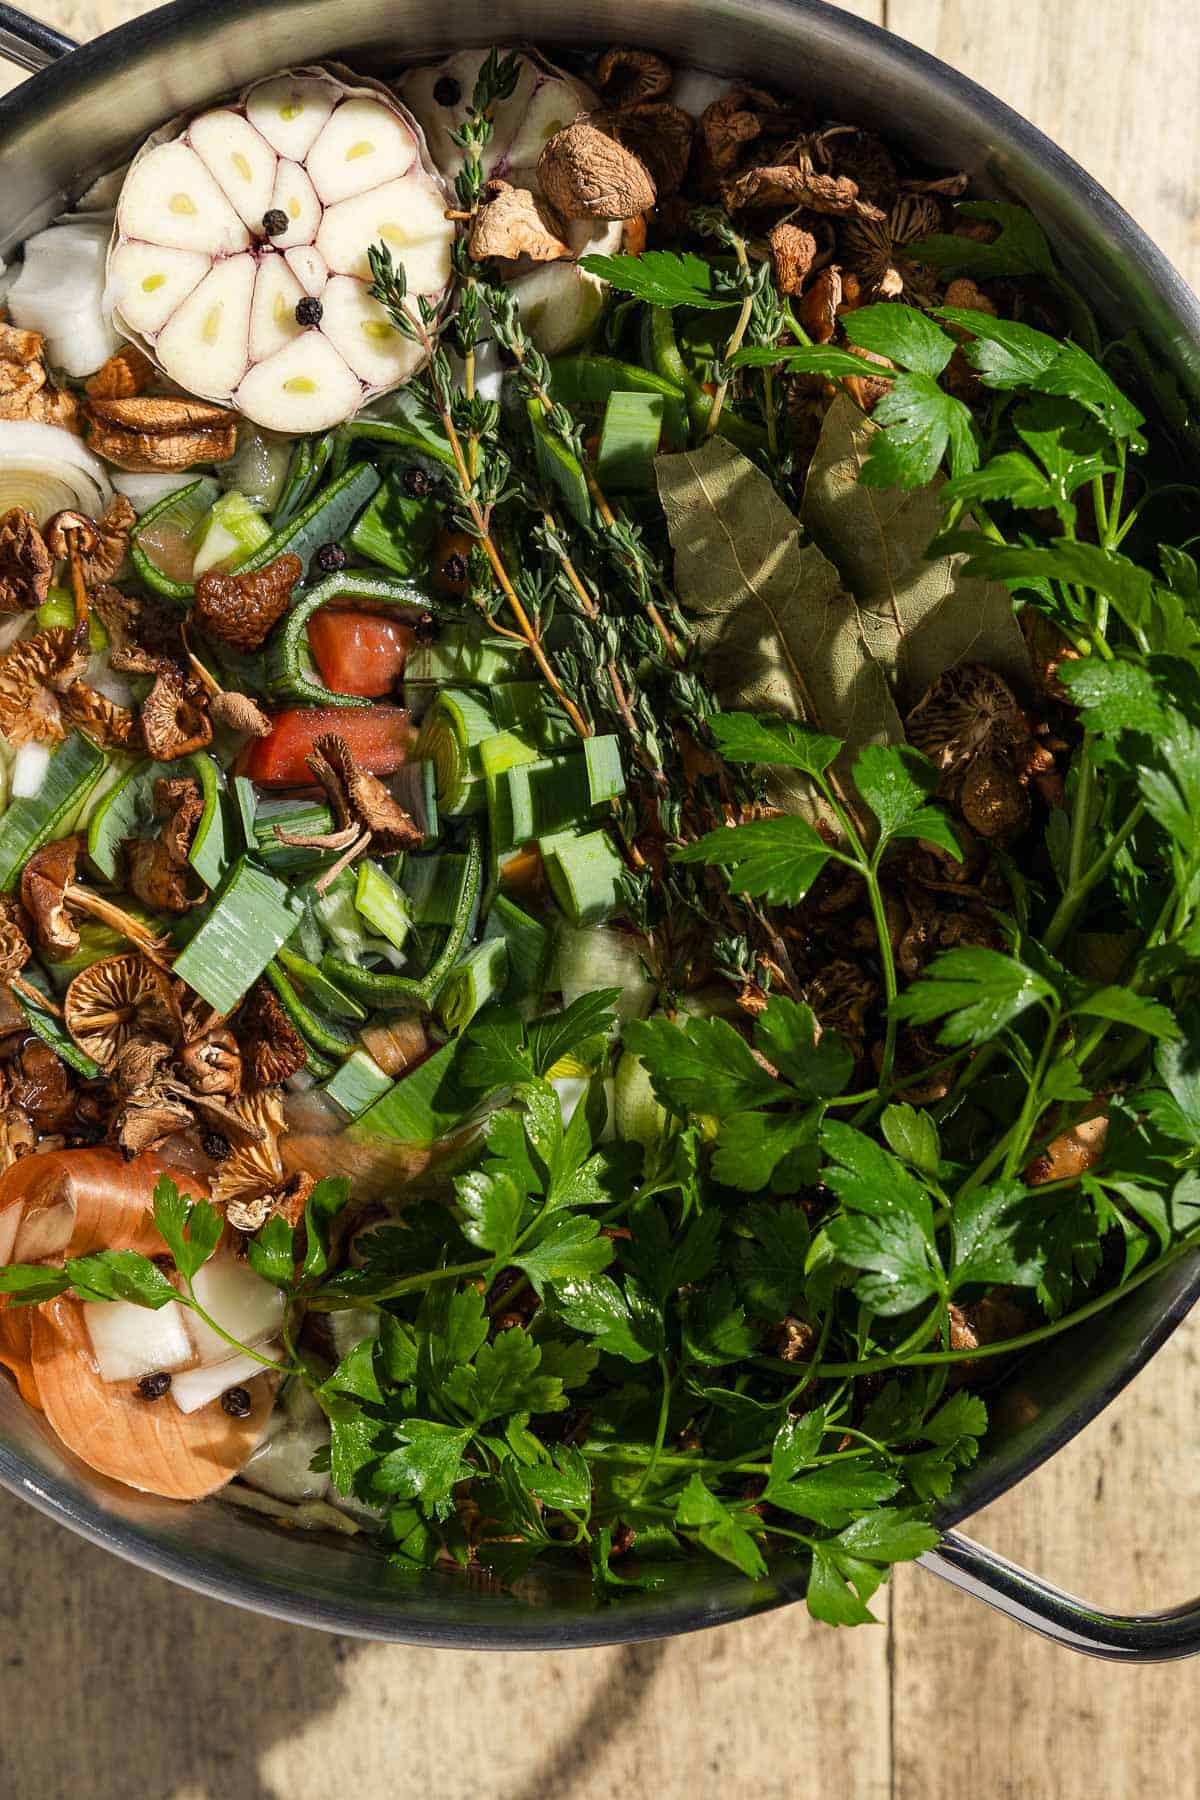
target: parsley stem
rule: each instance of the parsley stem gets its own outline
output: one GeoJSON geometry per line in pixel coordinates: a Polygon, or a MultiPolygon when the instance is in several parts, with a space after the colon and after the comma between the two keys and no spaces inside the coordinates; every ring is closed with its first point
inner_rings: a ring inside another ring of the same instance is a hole
{"type": "Polygon", "coordinates": [[[325,1311],[343,1310],[365,1304],[374,1305],[410,1293],[421,1291],[441,1281],[465,1279],[481,1275],[492,1266],[493,1258],[483,1258],[468,1262],[444,1267],[399,1279],[383,1289],[342,1295],[318,1291],[307,1302],[308,1310],[325,1311]]]}
{"type": "Polygon", "coordinates": [[[658,1361],[663,1381],[663,1388],[655,1441],[651,1455],[634,1489],[632,1498],[636,1499],[653,1474],[663,1453],[673,1389],[673,1377],[665,1355],[660,1353],[658,1361]]]}
{"type": "Polygon", "coordinates": [[[1122,847],[1132,835],[1145,815],[1144,803],[1137,801],[1098,857],[1072,880],[1063,896],[1042,937],[1043,948],[1053,952],[1067,935],[1086,897],[1105,874],[1122,847]]]}
{"type": "Polygon", "coordinates": [[[221,1326],[195,1299],[190,1278],[186,1295],[179,1295],[179,1299],[194,1312],[212,1330],[224,1341],[239,1353],[246,1355],[263,1366],[283,1374],[295,1373],[298,1365],[290,1363],[283,1363],[263,1355],[253,1348],[244,1344],[221,1326]]]}
{"type": "Polygon", "coordinates": [[[1092,732],[1085,731],[1081,746],[1068,861],[1068,890],[1073,889],[1082,877],[1090,830],[1093,793],[1093,771],[1091,751],[1092,732]]]}
{"type": "Polygon", "coordinates": [[[890,1080],[895,1056],[898,1027],[893,1005],[897,997],[898,989],[894,957],[882,894],[877,877],[876,858],[866,870],[868,892],[872,914],[878,938],[884,983],[886,1010],[885,1040],[878,1075],[878,1087],[884,1089],[890,1080]]]}
{"type": "MultiPolygon", "coordinates": [[[[746,290],[739,315],[725,349],[724,362],[725,366],[740,347],[751,319],[753,304],[753,294],[749,286],[750,266],[744,239],[735,234],[730,235],[737,260],[739,276],[746,290]]],[[[718,424],[730,384],[730,378],[727,373],[717,387],[705,427],[705,437],[713,435],[718,424]]]]}

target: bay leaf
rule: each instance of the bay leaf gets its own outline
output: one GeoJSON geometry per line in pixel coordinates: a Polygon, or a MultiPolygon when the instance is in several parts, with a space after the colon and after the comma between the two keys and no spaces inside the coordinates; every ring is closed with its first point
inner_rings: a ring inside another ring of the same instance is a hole
{"type": "MultiPolygon", "coordinates": [[[[675,557],[675,587],[683,609],[695,622],[706,678],[723,706],[797,718],[847,741],[842,760],[849,759],[864,743],[902,741],[903,731],[884,670],[865,642],[856,605],[834,566],[817,545],[805,542],[802,528],[765,475],[728,442],[715,436],[697,449],[656,458],[655,475],[675,557]]],[[[810,795],[802,774],[779,771],[774,793],[777,803],[810,810],[810,795]]]]}
{"type": "Polygon", "coordinates": [[[801,519],[814,540],[836,566],[857,603],[863,639],[871,655],[889,671],[901,712],[910,709],[939,675],[963,661],[981,661],[1027,693],[1033,678],[1027,650],[1014,614],[1011,593],[1002,582],[963,577],[963,554],[926,560],[924,553],[944,523],[938,494],[944,477],[916,490],[881,489],[861,484],[859,476],[877,428],[846,395],[839,394],[827,413],[806,482],[801,519]]]}

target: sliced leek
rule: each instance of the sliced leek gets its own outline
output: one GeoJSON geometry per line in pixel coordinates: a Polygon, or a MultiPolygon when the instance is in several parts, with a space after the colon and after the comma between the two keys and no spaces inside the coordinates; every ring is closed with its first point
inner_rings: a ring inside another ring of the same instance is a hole
{"type": "Polygon", "coordinates": [[[355,903],[357,909],[375,933],[384,937],[398,949],[403,948],[413,923],[406,893],[375,862],[364,860],[358,864],[355,903]]]}
{"type": "Polygon", "coordinates": [[[433,643],[418,643],[409,654],[404,676],[406,688],[427,685],[465,687],[477,686],[491,688],[495,683],[517,678],[528,671],[529,661],[523,647],[503,638],[482,636],[470,626],[448,626],[433,643]]]}
{"type": "Polygon", "coordinates": [[[466,857],[457,853],[443,852],[435,855],[407,856],[401,881],[412,923],[418,927],[437,926],[448,928],[454,923],[461,902],[466,870],[466,857]]]}
{"type": "Polygon", "coordinates": [[[597,476],[604,489],[611,492],[650,491],[653,487],[653,460],[658,452],[663,428],[665,405],[662,395],[618,391],[609,397],[605,410],[596,462],[597,476]]]}
{"type": "Polygon", "coordinates": [[[41,527],[58,511],[75,510],[99,518],[112,496],[112,487],[104,466],[72,433],[60,427],[30,420],[0,420],[0,515],[15,507],[31,512],[41,527]]]}
{"type": "Polygon", "coordinates": [[[484,939],[503,938],[508,951],[508,982],[503,994],[504,999],[511,1002],[540,997],[545,988],[552,941],[551,934],[543,924],[532,917],[505,895],[499,894],[492,902],[484,928],[484,939]]]}
{"type": "Polygon", "coordinates": [[[173,972],[221,1014],[229,1014],[239,1003],[299,924],[303,908],[301,899],[248,857],[239,859],[211,911],[177,959],[173,972]]]}
{"type": "Polygon", "coordinates": [[[468,827],[462,888],[454,921],[435,960],[421,977],[386,975],[367,970],[335,954],[325,958],[324,968],[333,980],[379,1011],[393,1011],[417,1007],[431,1011],[449,974],[476,928],[483,883],[483,856],[481,836],[476,828],[468,827]]]}
{"type": "Polygon", "coordinates": [[[220,771],[210,756],[198,754],[163,763],[146,760],[135,765],[104,797],[88,819],[87,847],[90,861],[107,881],[116,881],[121,842],[142,832],[154,819],[153,791],[157,779],[187,778],[197,782],[205,808],[194,830],[187,859],[206,888],[215,888],[223,877],[229,855],[229,833],[220,771]]]}
{"type": "Polygon", "coordinates": [[[427,571],[434,544],[441,526],[444,501],[435,491],[418,498],[406,491],[405,478],[411,467],[421,468],[419,463],[396,469],[386,479],[363,512],[350,536],[350,545],[359,556],[405,577],[414,577],[427,571]]]}
{"type": "Polygon", "coordinates": [[[235,568],[271,539],[271,528],[263,514],[238,489],[230,489],[219,496],[195,529],[193,543],[194,551],[192,575],[194,580],[209,570],[226,571],[235,568]]]}
{"type": "Polygon", "coordinates": [[[483,1006],[498,999],[504,994],[509,975],[507,942],[502,936],[484,939],[467,950],[450,971],[442,987],[437,1003],[438,1015],[447,1031],[453,1034],[461,1033],[483,1006]]]}
{"type": "Polygon", "coordinates": [[[392,1078],[384,1072],[366,1050],[359,1048],[346,1058],[331,1078],[325,1082],[323,1091],[327,1097],[351,1122],[356,1119],[385,1094],[393,1085],[392,1078]]]}
{"type": "Polygon", "coordinates": [[[540,845],[548,881],[555,899],[570,923],[576,926],[602,924],[620,910],[626,899],[624,888],[624,866],[608,834],[601,829],[580,835],[565,833],[542,839],[540,845]]]}
{"type": "Polygon", "coordinates": [[[9,891],[15,887],[25,864],[40,846],[63,834],[106,768],[107,758],[85,734],[74,730],[52,755],[41,788],[35,796],[13,799],[0,821],[0,891],[9,891]]]}
{"type": "Polygon", "coordinates": [[[457,816],[481,810],[486,800],[486,781],[479,754],[479,746],[495,733],[495,720],[490,706],[483,697],[464,689],[443,688],[436,696],[422,724],[414,753],[417,760],[431,760],[436,768],[438,807],[444,815],[457,816]]]}

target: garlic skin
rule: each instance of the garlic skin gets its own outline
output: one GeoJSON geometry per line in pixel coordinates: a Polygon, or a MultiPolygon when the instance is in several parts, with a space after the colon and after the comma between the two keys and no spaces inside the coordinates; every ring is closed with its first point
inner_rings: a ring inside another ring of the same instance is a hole
{"type": "Polygon", "coordinates": [[[131,162],[118,199],[104,298],[116,328],[148,351],[169,378],[196,397],[231,404],[257,425],[289,435],[328,429],[358,411],[365,402],[407,381],[424,360],[422,349],[398,331],[369,293],[368,248],[383,243],[404,272],[413,311],[418,297],[437,305],[450,283],[454,223],[445,218],[449,195],[428,154],[420,125],[383,85],[322,68],[304,68],[254,83],[232,102],[163,128],[131,162]]]}

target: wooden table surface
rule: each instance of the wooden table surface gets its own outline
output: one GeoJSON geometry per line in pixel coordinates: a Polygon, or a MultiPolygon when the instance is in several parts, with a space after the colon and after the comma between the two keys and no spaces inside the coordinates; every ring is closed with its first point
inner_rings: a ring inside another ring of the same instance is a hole
{"type": "MultiPolygon", "coordinates": [[[[9,1625],[0,1644],[0,1781],[14,1800],[404,1800],[408,1795],[457,1800],[498,1793],[508,1800],[709,1800],[961,1800],[1168,1800],[1200,1792],[1199,1664],[1133,1671],[1078,1658],[1031,1637],[916,1569],[903,1569],[881,1604],[882,1627],[832,1633],[793,1608],[678,1642],[535,1657],[418,1651],[316,1635],[222,1607],[132,1570],[0,1494],[0,1588],[9,1625]]],[[[858,0],[853,8],[973,75],[1055,137],[1133,212],[1193,284],[1200,283],[1200,14],[1176,0],[858,0]]],[[[1200,1585],[1189,1515],[1200,1494],[1195,1407],[1200,1388],[1200,1318],[1193,1318],[1118,1403],[1057,1459],[971,1525],[979,1538],[1101,1604],[1141,1608],[1183,1601],[1200,1585]]],[[[41,0],[42,16],[83,38],[148,9],[138,0],[41,0]]]]}

